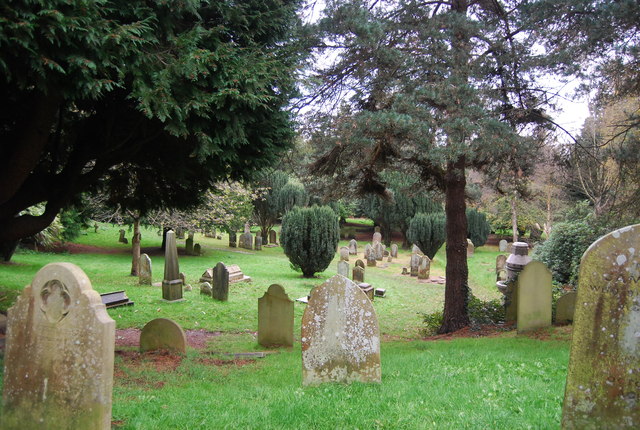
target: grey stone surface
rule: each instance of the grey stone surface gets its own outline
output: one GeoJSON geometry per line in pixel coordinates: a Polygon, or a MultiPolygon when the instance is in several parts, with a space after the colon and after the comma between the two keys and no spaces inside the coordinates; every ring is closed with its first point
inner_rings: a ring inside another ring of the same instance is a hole
{"type": "Polygon", "coordinates": [[[421,256],[420,259],[418,267],[418,271],[417,275],[418,279],[429,279],[430,271],[430,265],[431,261],[428,256],[421,256]]]}
{"type": "Polygon", "coordinates": [[[475,249],[475,248],[472,241],[469,239],[467,239],[467,257],[470,257],[474,255],[475,249]]]}
{"type": "Polygon", "coordinates": [[[349,254],[352,255],[357,255],[358,251],[357,250],[357,242],[355,239],[351,239],[349,243],[349,254]]]}
{"type": "Polygon", "coordinates": [[[212,296],[212,286],[210,282],[205,281],[200,283],[200,293],[208,296],[212,296]]]}
{"type": "Polygon", "coordinates": [[[352,276],[352,280],[357,284],[361,283],[365,281],[365,268],[357,265],[353,267],[352,276]]]}
{"type": "Polygon", "coordinates": [[[162,350],[166,350],[181,354],[186,354],[186,347],[187,343],[186,336],[181,326],[171,319],[163,318],[157,318],[147,323],[142,329],[140,337],[140,351],[142,352],[162,350]]]}
{"type": "Polygon", "coordinates": [[[350,252],[348,247],[342,246],[344,247],[340,247],[339,252],[339,256],[340,260],[347,261],[349,261],[349,258],[350,252]]]}
{"type": "Polygon", "coordinates": [[[139,282],[138,280],[139,285],[152,285],[152,263],[150,257],[144,253],[140,255],[139,261],[138,272],[139,282]]]}
{"type": "Polygon", "coordinates": [[[384,245],[380,242],[375,242],[373,246],[373,250],[375,257],[376,261],[382,261],[384,256],[384,245]]]}
{"type": "Polygon", "coordinates": [[[556,303],[556,323],[561,324],[571,323],[574,320],[575,306],[577,294],[574,290],[566,293],[559,298],[556,303]]]}
{"type": "Polygon", "coordinates": [[[396,244],[392,244],[390,253],[391,257],[396,258],[398,258],[398,245],[396,244]]]}
{"type": "Polygon", "coordinates": [[[263,250],[262,249],[262,238],[260,235],[256,235],[254,242],[254,250],[259,251],[263,250]]]}
{"type": "Polygon", "coordinates": [[[420,263],[420,259],[421,257],[419,254],[415,253],[411,255],[410,264],[410,275],[413,276],[418,276],[418,268],[420,263]]]}
{"type": "Polygon", "coordinates": [[[349,265],[348,261],[340,260],[337,265],[337,273],[348,278],[349,276],[349,265]]]}
{"type": "Polygon", "coordinates": [[[507,251],[508,243],[506,240],[503,239],[499,241],[499,251],[501,252],[505,252],[507,251]]]}
{"type": "Polygon", "coordinates": [[[380,232],[378,231],[374,233],[372,239],[372,245],[374,245],[381,242],[382,236],[380,232]]]}
{"type": "Polygon", "coordinates": [[[162,283],[162,297],[164,300],[169,302],[182,300],[182,289],[183,283],[179,275],[180,275],[175,233],[170,230],[166,234],[164,275],[162,283]]]}
{"type": "Polygon", "coordinates": [[[412,245],[412,251],[411,249],[412,254],[424,255],[422,251],[421,252],[420,248],[415,244],[412,245]]]}

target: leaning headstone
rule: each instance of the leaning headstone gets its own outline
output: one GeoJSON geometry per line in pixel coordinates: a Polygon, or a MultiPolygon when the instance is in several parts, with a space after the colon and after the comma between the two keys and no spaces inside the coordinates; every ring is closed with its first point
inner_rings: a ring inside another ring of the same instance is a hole
{"type": "Polygon", "coordinates": [[[563,409],[562,427],[566,429],[640,429],[640,223],[614,231],[599,239],[588,248],[581,260],[569,364],[563,409]]]}
{"type": "Polygon", "coordinates": [[[380,334],[375,310],[371,302],[355,283],[344,277],[337,275],[312,290],[310,299],[303,315],[301,331],[303,385],[316,385],[327,382],[335,382],[350,383],[355,381],[364,382],[381,382],[380,349],[380,334]]]}
{"type": "Polygon", "coordinates": [[[185,241],[185,251],[186,255],[193,255],[194,253],[194,233],[190,232],[189,233],[186,240],[185,241]]]}
{"type": "Polygon", "coordinates": [[[337,273],[348,278],[349,276],[349,264],[347,261],[341,260],[338,262],[337,273]]]}
{"type": "Polygon", "coordinates": [[[271,229],[269,232],[269,243],[274,245],[277,244],[277,234],[275,230],[271,229]]]}
{"type": "Polygon", "coordinates": [[[259,251],[263,250],[262,249],[262,237],[258,234],[257,236],[256,234],[254,245],[254,250],[259,251]]]}
{"type": "Polygon", "coordinates": [[[284,288],[277,284],[272,284],[261,298],[258,299],[258,343],[266,347],[278,345],[289,347],[293,346],[294,314],[294,303],[285,292],[284,288]]]}
{"type": "Polygon", "coordinates": [[[466,252],[467,257],[470,257],[474,255],[475,248],[472,241],[469,239],[467,239],[467,254],[466,252]]]}
{"type": "Polygon", "coordinates": [[[356,259],[355,266],[358,266],[364,269],[365,268],[365,264],[362,260],[358,259],[357,261],[356,259]]]}
{"type": "Polygon", "coordinates": [[[378,231],[374,233],[372,239],[372,245],[375,245],[376,243],[380,243],[382,238],[381,233],[378,231]]]}
{"type": "Polygon", "coordinates": [[[349,253],[350,255],[349,248],[344,246],[339,249],[339,256],[340,260],[345,261],[349,261],[349,253]]]}
{"type": "Polygon", "coordinates": [[[415,253],[411,255],[410,264],[410,276],[418,276],[418,269],[420,262],[420,260],[421,256],[415,253]]]}
{"type": "Polygon", "coordinates": [[[503,239],[499,241],[499,251],[502,252],[506,252],[507,250],[508,244],[506,240],[504,239],[503,239]]]}
{"type": "Polygon", "coordinates": [[[200,285],[200,294],[203,294],[208,296],[212,296],[212,286],[210,282],[202,282],[200,285]]]}
{"type": "Polygon", "coordinates": [[[431,261],[428,256],[421,256],[420,259],[418,267],[418,271],[417,275],[418,279],[429,279],[430,271],[430,263],[431,261]]]}
{"type": "Polygon", "coordinates": [[[357,265],[353,267],[352,276],[352,280],[357,284],[364,282],[365,276],[365,271],[364,267],[361,267],[357,265]]]}
{"type": "Polygon", "coordinates": [[[229,272],[223,262],[219,262],[213,269],[212,297],[217,300],[224,301],[228,301],[229,279],[229,272]]]}
{"type": "Polygon", "coordinates": [[[416,244],[413,244],[412,247],[412,254],[424,255],[422,251],[420,249],[416,244]]]}
{"type": "Polygon", "coordinates": [[[556,307],[556,317],[555,322],[559,324],[564,324],[571,323],[574,318],[576,298],[577,294],[574,290],[566,293],[557,300],[556,307]]]}
{"type": "Polygon", "coordinates": [[[384,256],[384,245],[380,242],[376,242],[373,246],[373,250],[375,257],[376,261],[382,261],[384,256]]]}
{"type": "Polygon", "coordinates": [[[127,240],[125,236],[125,231],[124,229],[120,229],[119,232],[119,242],[122,243],[127,243],[127,240]]]}
{"type": "Polygon", "coordinates": [[[162,296],[165,301],[173,302],[182,300],[182,289],[183,283],[179,275],[180,275],[175,233],[170,229],[166,234],[165,262],[164,269],[164,277],[162,283],[162,296]]]}
{"type": "Polygon", "coordinates": [[[374,267],[377,265],[375,256],[373,252],[372,253],[371,251],[367,257],[367,266],[370,267],[374,267]]]}
{"type": "Polygon", "coordinates": [[[543,262],[533,261],[526,265],[524,269],[518,278],[517,309],[517,329],[519,333],[539,328],[551,326],[552,320],[552,274],[543,262]]]}
{"type": "Polygon", "coordinates": [[[397,244],[392,244],[391,247],[390,255],[394,258],[398,258],[398,248],[397,244]]]}
{"type": "Polygon", "coordinates": [[[201,245],[198,243],[196,243],[193,248],[193,254],[197,256],[200,256],[202,252],[201,249],[201,245]]]}
{"type": "Polygon", "coordinates": [[[152,285],[152,263],[150,257],[146,253],[140,254],[138,271],[139,281],[139,285],[152,285]]]}
{"type": "Polygon", "coordinates": [[[237,246],[237,235],[235,231],[231,231],[233,232],[229,232],[229,247],[234,248],[237,246]]]}
{"type": "Polygon", "coordinates": [[[26,286],[9,311],[4,362],[3,399],[3,411],[0,415],[0,429],[94,429],[107,430],[111,428],[111,420],[115,333],[115,321],[109,317],[98,293],[92,289],[90,280],[80,268],[70,263],[53,263],[47,265],[37,272],[30,285],[26,286]]]}
{"type": "Polygon", "coordinates": [[[166,350],[185,355],[187,342],[185,334],[181,326],[172,320],[164,318],[157,318],[147,323],[143,328],[140,335],[140,352],[154,351],[159,350],[166,350]]]}
{"type": "Polygon", "coordinates": [[[357,255],[357,242],[355,239],[351,239],[349,243],[349,254],[352,255],[357,255]]]}

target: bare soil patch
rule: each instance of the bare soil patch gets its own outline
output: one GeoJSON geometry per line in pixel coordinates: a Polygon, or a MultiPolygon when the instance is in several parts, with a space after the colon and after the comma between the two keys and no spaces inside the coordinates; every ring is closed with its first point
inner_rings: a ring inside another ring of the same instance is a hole
{"type": "MultiPolygon", "coordinates": [[[[199,330],[186,330],[185,333],[187,339],[187,343],[191,348],[201,349],[205,348],[207,341],[213,337],[219,336],[222,332],[210,332],[201,329],[199,330]]],[[[116,330],[116,346],[123,347],[123,346],[130,347],[138,347],[139,345],[141,329],[129,328],[127,329],[120,329],[116,330]]]]}

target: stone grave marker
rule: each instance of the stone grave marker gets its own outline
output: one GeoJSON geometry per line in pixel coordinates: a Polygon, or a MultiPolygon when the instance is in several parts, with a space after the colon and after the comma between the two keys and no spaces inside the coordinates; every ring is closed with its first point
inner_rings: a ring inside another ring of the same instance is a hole
{"type": "Polygon", "coordinates": [[[374,287],[367,283],[362,282],[364,283],[359,283],[358,286],[365,294],[368,297],[370,301],[374,301],[374,287]]]}
{"type": "Polygon", "coordinates": [[[495,269],[497,275],[500,271],[505,270],[507,257],[506,256],[501,254],[496,257],[496,262],[495,269]]]}
{"type": "Polygon", "coordinates": [[[140,352],[154,351],[159,350],[166,350],[182,354],[186,354],[186,347],[187,343],[186,336],[180,325],[170,319],[164,318],[157,318],[147,323],[142,329],[140,337],[140,352]]]}
{"type": "Polygon", "coordinates": [[[223,262],[219,262],[212,270],[213,274],[212,297],[217,300],[224,301],[228,301],[229,281],[229,272],[223,262]]]}
{"type": "Polygon", "coordinates": [[[390,253],[391,257],[396,258],[398,258],[398,245],[396,244],[392,244],[390,253]]]}
{"type": "Polygon", "coordinates": [[[519,333],[532,330],[538,328],[550,326],[552,322],[552,274],[543,262],[533,261],[527,264],[518,277],[517,310],[517,329],[519,333]]]}
{"type": "Polygon", "coordinates": [[[237,235],[235,231],[231,231],[233,232],[229,232],[229,247],[234,248],[237,246],[237,235]]]}
{"type": "Polygon", "coordinates": [[[119,232],[119,240],[117,240],[121,243],[125,243],[126,244],[128,242],[125,236],[125,231],[124,229],[120,229],[119,232]]]}
{"type": "Polygon", "coordinates": [[[146,253],[140,254],[139,263],[138,273],[139,279],[139,285],[152,285],[152,263],[150,257],[146,253]]]}
{"type": "Polygon", "coordinates": [[[507,250],[508,244],[506,240],[504,239],[503,239],[499,241],[499,252],[506,252],[507,250]]]}
{"type": "Polygon", "coordinates": [[[266,347],[278,345],[289,347],[293,346],[294,314],[294,303],[285,292],[284,288],[277,284],[272,284],[261,298],[258,299],[258,343],[266,347]]]}
{"type": "Polygon", "coordinates": [[[262,249],[262,238],[258,233],[255,238],[254,245],[254,250],[259,251],[263,250],[262,249]]]}
{"type": "Polygon", "coordinates": [[[387,259],[387,263],[388,261],[389,263],[393,261],[393,259],[391,255],[388,255],[387,259]]]}
{"type": "Polygon", "coordinates": [[[251,250],[252,248],[253,250],[253,236],[250,231],[250,227],[249,223],[246,223],[244,228],[244,232],[241,236],[240,234],[239,242],[239,246],[242,248],[251,250]]]}
{"type": "Polygon", "coordinates": [[[418,269],[420,262],[420,260],[421,256],[415,253],[411,255],[410,266],[410,276],[418,276],[418,269]]]}
{"type": "Polygon", "coordinates": [[[208,296],[212,296],[212,286],[210,282],[204,281],[206,282],[201,282],[200,287],[200,293],[208,296]]]}
{"type": "Polygon", "coordinates": [[[475,248],[472,241],[469,239],[467,239],[467,257],[470,257],[474,255],[475,248]]]}
{"type": "Polygon", "coordinates": [[[355,265],[352,272],[352,280],[357,284],[364,282],[365,274],[365,268],[357,265],[355,265]]]}
{"type": "Polygon", "coordinates": [[[269,232],[269,243],[272,244],[277,244],[277,233],[275,230],[271,229],[269,232]]]}
{"type": "Polygon", "coordinates": [[[0,427],[4,429],[111,429],[111,419],[115,334],[115,321],[109,317],[98,293],[92,288],[90,280],[80,268],[70,263],[51,263],[40,269],[9,310],[4,361],[3,412],[0,416],[0,427]]]}
{"type": "Polygon", "coordinates": [[[561,324],[565,324],[573,322],[575,310],[575,306],[577,293],[575,291],[571,291],[566,293],[557,300],[556,305],[556,323],[561,324]]]}
{"type": "Polygon", "coordinates": [[[412,247],[412,254],[424,255],[422,251],[420,249],[416,244],[413,244],[412,247]]]}
{"type": "Polygon", "coordinates": [[[185,241],[185,254],[188,255],[194,255],[194,233],[190,232],[189,233],[186,240],[185,241]]]}
{"type": "Polygon", "coordinates": [[[420,259],[418,267],[418,271],[417,275],[418,279],[429,279],[430,271],[430,265],[431,261],[428,256],[421,256],[420,259]]]}
{"type": "Polygon", "coordinates": [[[381,234],[379,231],[375,231],[372,238],[372,245],[375,245],[376,243],[380,243],[382,238],[381,234]]]}
{"type": "Polygon", "coordinates": [[[563,409],[562,424],[563,429],[640,429],[640,223],[611,232],[594,242],[583,255],[580,266],[571,349],[563,409]]]}
{"type": "Polygon", "coordinates": [[[337,273],[348,278],[349,276],[349,264],[347,261],[341,260],[338,262],[337,273]]]}
{"type": "Polygon", "coordinates": [[[365,260],[368,259],[368,256],[373,253],[373,248],[371,244],[366,244],[364,251],[364,258],[365,260]]]}
{"type": "Polygon", "coordinates": [[[198,243],[197,242],[194,246],[193,250],[193,254],[197,256],[200,256],[202,252],[201,249],[201,245],[198,243]]]}
{"type": "Polygon", "coordinates": [[[380,242],[376,242],[373,246],[373,250],[375,257],[376,261],[382,261],[384,256],[384,245],[380,242]]]}
{"type": "Polygon", "coordinates": [[[339,248],[339,256],[340,260],[347,261],[349,261],[349,253],[350,255],[349,248],[344,246],[339,248]]]}
{"type": "Polygon", "coordinates": [[[303,314],[301,331],[303,386],[316,385],[328,382],[350,383],[355,381],[364,382],[381,382],[380,348],[380,334],[375,310],[371,302],[357,284],[342,276],[336,275],[312,290],[308,305],[303,314]]]}
{"type": "Polygon", "coordinates": [[[403,266],[401,275],[408,275],[410,274],[406,267],[404,267],[403,266]]]}
{"type": "Polygon", "coordinates": [[[179,275],[180,274],[176,243],[175,233],[170,229],[166,234],[165,260],[164,271],[164,277],[162,283],[162,296],[164,301],[173,302],[183,300],[182,290],[183,282],[179,275]]]}
{"type": "Polygon", "coordinates": [[[365,264],[362,260],[358,259],[357,261],[356,259],[355,266],[358,266],[364,269],[365,268],[365,264]]]}
{"type": "Polygon", "coordinates": [[[357,255],[357,242],[355,239],[351,239],[349,243],[349,254],[352,255],[357,255]]]}
{"type": "Polygon", "coordinates": [[[371,251],[367,257],[367,266],[370,267],[375,267],[377,264],[375,256],[373,252],[372,253],[371,251]]]}

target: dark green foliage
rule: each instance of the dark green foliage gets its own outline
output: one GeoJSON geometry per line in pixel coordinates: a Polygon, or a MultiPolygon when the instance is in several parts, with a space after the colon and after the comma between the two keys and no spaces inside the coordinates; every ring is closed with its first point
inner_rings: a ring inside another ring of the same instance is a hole
{"type": "Polygon", "coordinates": [[[338,216],[329,206],[314,206],[309,208],[301,208],[297,207],[288,212],[282,219],[282,227],[280,237],[281,244],[292,265],[300,268],[304,277],[312,277],[317,272],[325,271],[334,257],[339,240],[339,221],[338,216]]]}
{"type": "Polygon", "coordinates": [[[60,213],[60,222],[63,228],[62,233],[62,238],[66,241],[70,241],[78,237],[84,229],[88,228],[90,220],[85,213],[73,207],[65,210],[60,213]]]}
{"type": "Polygon", "coordinates": [[[491,231],[491,227],[484,213],[478,211],[474,208],[466,209],[467,225],[467,235],[473,243],[474,247],[478,247],[484,245],[486,242],[487,238],[491,231]]]}
{"type": "Polygon", "coordinates": [[[293,207],[298,206],[304,206],[308,204],[309,198],[308,194],[302,185],[297,182],[291,180],[288,174],[280,170],[272,170],[270,169],[260,173],[257,178],[254,184],[261,192],[258,198],[254,200],[254,217],[261,229],[261,234],[265,242],[268,238],[268,234],[279,218],[293,207]]]}
{"type": "Polygon", "coordinates": [[[446,239],[446,234],[445,227],[446,221],[444,213],[437,212],[428,214],[418,213],[411,219],[409,227],[406,234],[408,239],[411,243],[416,244],[425,255],[432,259],[440,248],[444,243],[446,239]]]}
{"type": "MultiPolygon", "coordinates": [[[[483,325],[494,324],[498,324],[504,322],[505,318],[505,314],[504,307],[500,300],[496,299],[488,301],[484,301],[476,297],[469,291],[468,301],[467,305],[468,309],[471,327],[478,329],[483,325]]],[[[443,311],[438,311],[430,314],[423,314],[423,320],[425,324],[424,335],[435,335],[443,322],[443,311]]]]}
{"type": "Polygon", "coordinates": [[[293,208],[297,206],[303,207],[307,205],[309,200],[309,195],[302,184],[295,182],[287,182],[280,190],[277,196],[278,202],[277,206],[280,214],[285,214],[293,208]]]}

